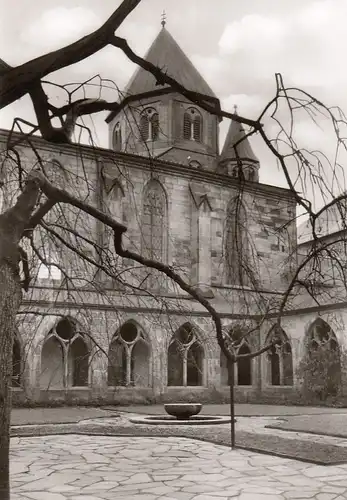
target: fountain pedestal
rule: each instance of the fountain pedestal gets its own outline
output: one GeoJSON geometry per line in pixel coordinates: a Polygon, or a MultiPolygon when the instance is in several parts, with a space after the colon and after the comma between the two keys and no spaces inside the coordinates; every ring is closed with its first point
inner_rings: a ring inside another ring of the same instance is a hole
{"type": "Polygon", "coordinates": [[[164,408],[166,412],[170,415],[175,417],[179,420],[187,420],[191,417],[199,414],[202,408],[202,404],[198,403],[171,403],[169,404],[164,404],[164,408]]]}

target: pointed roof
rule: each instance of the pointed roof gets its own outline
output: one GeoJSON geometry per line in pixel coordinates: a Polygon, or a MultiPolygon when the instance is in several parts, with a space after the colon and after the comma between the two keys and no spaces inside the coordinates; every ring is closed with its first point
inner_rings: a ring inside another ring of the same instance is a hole
{"type": "MultiPolygon", "coordinates": [[[[154,64],[160,68],[186,88],[206,96],[216,98],[215,94],[171,35],[167,30],[164,24],[158,35],[152,44],[144,58],[146,60],[154,64]]],[[[156,90],[167,87],[157,85],[155,79],[151,74],[139,66],[130,80],[124,92],[124,96],[135,95],[156,90]]]]}
{"type": "MultiPolygon", "coordinates": [[[[230,125],[224,144],[220,157],[220,161],[227,160],[237,160],[237,157],[235,153],[234,145],[241,139],[246,136],[246,134],[242,124],[234,120],[233,120],[230,125]]],[[[248,138],[243,139],[236,147],[238,154],[238,158],[245,160],[250,160],[259,163],[258,159],[254,153],[248,138]]]]}

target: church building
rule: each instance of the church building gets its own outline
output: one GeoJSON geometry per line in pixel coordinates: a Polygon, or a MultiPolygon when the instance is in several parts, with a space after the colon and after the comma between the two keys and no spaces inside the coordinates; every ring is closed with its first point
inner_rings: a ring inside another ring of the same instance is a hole
{"type": "MultiPolygon", "coordinates": [[[[109,114],[106,120],[109,132],[109,149],[80,145],[53,145],[36,136],[31,139],[46,165],[48,178],[110,214],[127,227],[123,245],[146,257],[168,264],[188,283],[199,290],[221,316],[225,335],[235,340],[238,354],[247,354],[257,350],[273,337],[277,313],[292,276],[311,242],[298,240],[295,198],[291,190],[261,183],[261,170],[266,168],[259,161],[243,126],[232,120],[222,148],[219,142],[220,117],[192,102],[168,86],[158,85],[152,75],[138,67],[122,94],[120,110],[109,114]]],[[[66,216],[84,239],[76,244],[81,253],[91,259],[99,258],[118,273],[118,280],[87,264],[75,265],[76,255],[62,244],[52,249],[46,240],[37,252],[54,266],[40,264],[29,292],[24,296],[13,353],[13,402],[89,404],[164,401],[224,401],[229,397],[227,362],[217,343],[213,321],[206,309],[161,273],[112,256],[110,234],[95,221],[71,211],[71,216],[62,213],[46,222],[52,236],[66,216]],[[91,239],[98,242],[99,255],[90,243],[91,239]]],[[[290,300],[282,315],[281,344],[258,357],[241,359],[235,366],[236,399],[240,402],[283,402],[300,400],[302,381],[298,373],[300,363],[310,349],[328,348],[334,352],[339,381],[334,390],[345,379],[342,353],[346,343],[343,324],[345,305],[342,298],[324,300],[320,306],[305,292],[299,290],[290,300]]],[[[160,67],[217,112],[220,108],[219,99],[163,24],[145,58],[160,67]]],[[[25,141],[17,147],[27,166],[35,164],[34,149],[25,141]]],[[[5,152],[8,131],[0,131],[1,151],[5,152]]]]}

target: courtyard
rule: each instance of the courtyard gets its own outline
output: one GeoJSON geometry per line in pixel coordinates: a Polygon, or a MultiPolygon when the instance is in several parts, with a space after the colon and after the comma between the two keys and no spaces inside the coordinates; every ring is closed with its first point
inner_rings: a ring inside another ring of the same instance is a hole
{"type": "MultiPolygon", "coordinates": [[[[187,426],[182,430],[175,426],[147,426],[135,425],[130,422],[131,415],[162,413],[162,406],[156,406],[122,407],[108,409],[86,408],[14,409],[12,415],[11,468],[12,500],[104,500],[108,499],[177,500],[239,499],[243,500],[278,499],[294,499],[339,500],[347,498],[347,409],[254,405],[236,405],[237,448],[232,450],[226,445],[230,436],[229,424],[213,426],[187,426]]],[[[206,414],[227,414],[229,405],[206,405],[202,411],[206,414]]]]}

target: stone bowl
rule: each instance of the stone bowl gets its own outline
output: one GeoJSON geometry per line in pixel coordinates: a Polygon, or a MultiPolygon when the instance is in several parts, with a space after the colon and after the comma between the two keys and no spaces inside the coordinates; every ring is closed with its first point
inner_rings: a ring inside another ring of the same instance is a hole
{"type": "Polygon", "coordinates": [[[198,403],[172,403],[170,404],[164,404],[164,408],[166,412],[170,415],[175,417],[179,420],[186,420],[195,415],[199,414],[202,408],[202,404],[198,403]]]}

